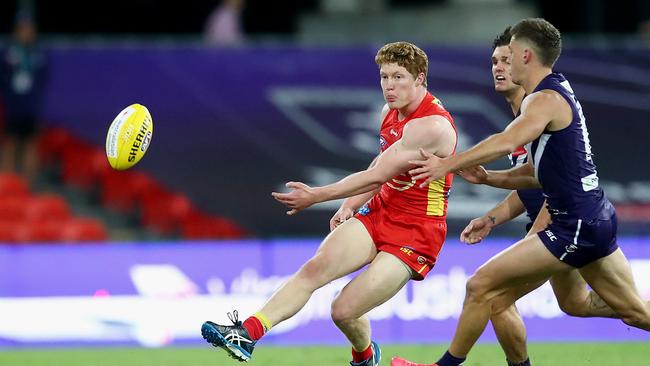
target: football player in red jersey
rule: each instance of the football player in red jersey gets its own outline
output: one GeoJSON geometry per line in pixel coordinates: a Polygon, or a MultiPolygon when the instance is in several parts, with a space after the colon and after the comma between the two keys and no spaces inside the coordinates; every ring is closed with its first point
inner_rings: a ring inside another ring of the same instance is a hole
{"type": "Polygon", "coordinates": [[[451,156],[456,149],[457,134],[451,117],[437,98],[427,91],[428,58],[423,51],[411,43],[398,42],[384,45],[374,58],[379,68],[380,82],[386,103],[381,116],[380,146],[381,152],[368,169],[353,174],[339,181],[323,187],[311,187],[301,182],[288,182],[288,193],[273,193],[274,198],[289,208],[288,214],[293,215],[316,203],[342,198],[346,199],[331,221],[332,231],[323,241],[317,252],[268,301],[261,310],[241,323],[233,316],[233,327],[207,322],[202,327],[203,336],[212,344],[223,348],[232,356],[244,362],[250,358],[255,343],[272,327],[289,318],[302,309],[316,289],[368,265],[367,269],[345,286],[332,304],[332,319],[352,344],[352,365],[374,366],[379,364],[381,353],[376,343],[371,340],[370,324],[365,314],[394,296],[410,279],[422,280],[434,265],[446,236],[446,216],[448,195],[453,174],[449,174],[423,187],[407,174],[414,167],[409,161],[419,158],[420,148],[439,157],[451,156]]]}

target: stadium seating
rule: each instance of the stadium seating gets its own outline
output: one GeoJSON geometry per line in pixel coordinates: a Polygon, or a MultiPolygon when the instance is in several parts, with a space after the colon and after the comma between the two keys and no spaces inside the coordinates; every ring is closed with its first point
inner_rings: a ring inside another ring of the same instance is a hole
{"type": "MultiPolygon", "coordinates": [[[[38,141],[38,149],[41,160],[45,167],[58,171],[61,182],[68,186],[86,192],[96,193],[99,202],[104,208],[135,220],[141,224],[141,228],[169,238],[202,239],[236,238],[247,235],[245,230],[229,219],[200,212],[185,194],[170,190],[150,175],[139,170],[116,171],[110,168],[102,148],[88,143],[59,128],[49,128],[42,133],[38,141]]],[[[0,218],[17,214],[30,216],[32,221],[45,215],[67,217],[66,223],[61,226],[63,233],[60,240],[70,241],[89,240],[101,240],[108,237],[107,229],[99,221],[74,219],[61,200],[54,197],[41,197],[31,202],[28,211],[21,211],[14,206],[21,206],[20,202],[7,203],[6,207],[0,207],[0,218]]],[[[20,238],[27,240],[49,238],[46,224],[42,229],[36,230],[21,229],[20,238]]],[[[27,186],[20,188],[20,183],[10,182],[9,177],[6,184],[0,178],[0,196],[4,185],[8,191],[17,192],[28,192],[27,186]]]]}
{"type": "Polygon", "coordinates": [[[19,176],[15,174],[11,173],[2,173],[0,176],[0,197],[6,197],[25,196],[29,194],[29,188],[27,183],[19,176]]]}
{"type": "Polygon", "coordinates": [[[20,176],[9,173],[1,173],[0,178],[0,242],[13,243],[56,242],[72,242],[105,241],[108,236],[104,225],[100,220],[74,217],[68,203],[64,197],[53,193],[33,194],[29,191],[29,186],[20,176]]]}
{"type": "Polygon", "coordinates": [[[82,242],[100,242],[108,239],[107,231],[102,222],[96,219],[84,218],[77,218],[66,221],[62,229],[62,240],[75,243],[82,242]]]}
{"type": "Polygon", "coordinates": [[[182,225],[182,237],[191,240],[201,240],[213,238],[228,239],[233,239],[245,237],[247,235],[245,231],[234,222],[228,219],[219,217],[215,217],[201,214],[198,214],[185,220],[182,225]]]}
{"type": "Polygon", "coordinates": [[[62,155],[61,177],[64,182],[71,185],[84,190],[90,190],[98,185],[105,175],[109,173],[110,168],[108,164],[104,151],[91,145],[82,143],[74,145],[70,145],[64,148],[62,155]]]}

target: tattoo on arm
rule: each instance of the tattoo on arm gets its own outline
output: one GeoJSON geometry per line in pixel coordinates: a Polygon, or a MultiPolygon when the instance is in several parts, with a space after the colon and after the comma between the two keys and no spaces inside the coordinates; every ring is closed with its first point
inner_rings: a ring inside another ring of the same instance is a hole
{"type": "Polygon", "coordinates": [[[493,226],[494,225],[496,224],[496,217],[494,216],[488,216],[488,218],[491,222],[493,226]]]}

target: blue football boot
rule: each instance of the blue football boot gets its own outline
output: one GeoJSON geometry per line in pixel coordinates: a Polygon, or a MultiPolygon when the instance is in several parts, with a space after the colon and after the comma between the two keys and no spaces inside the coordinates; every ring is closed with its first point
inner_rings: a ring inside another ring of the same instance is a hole
{"type": "Polygon", "coordinates": [[[222,348],[233,358],[245,363],[250,360],[256,341],[252,340],[247,330],[242,326],[242,322],[238,320],[238,313],[235,309],[232,314],[228,312],[228,317],[234,324],[229,326],[216,324],[207,320],[202,326],[201,332],[204,339],[214,346],[222,348]]]}

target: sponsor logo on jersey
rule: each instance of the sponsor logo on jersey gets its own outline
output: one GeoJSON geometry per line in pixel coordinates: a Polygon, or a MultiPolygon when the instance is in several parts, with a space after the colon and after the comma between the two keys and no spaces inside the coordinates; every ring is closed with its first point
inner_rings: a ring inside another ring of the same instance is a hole
{"type": "Polygon", "coordinates": [[[444,108],[443,104],[442,103],[438,98],[434,96],[432,102],[432,104],[436,104],[439,105],[439,106],[444,108]]]}
{"type": "Polygon", "coordinates": [[[400,251],[404,252],[407,256],[411,256],[414,252],[415,251],[411,248],[407,246],[404,246],[400,248],[400,251]]]}
{"type": "Polygon", "coordinates": [[[570,244],[565,247],[565,251],[568,253],[572,253],[576,251],[578,248],[578,246],[574,244],[570,244]]]}
{"type": "Polygon", "coordinates": [[[357,213],[363,216],[365,216],[370,213],[371,210],[370,209],[367,204],[358,209],[357,213]]]}
{"type": "Polygon", "coordinates": [[[383,149],[386,145],[387,143],[383,136],[380,136],[379,140],[380,144],[380,147],[383,149]]]}
{"type": "Polygon", "coordinates": [[[557,238],[551,230],[546,230],[544,231],[547,236],[548,236],[551,241],[553,241],[557,240],[557,238]]]}
{"type": "Polygon", "coordinates": [[[389,187],[398,191],[404,191],[409,189],[414,186],[415,182],[416,181],[412,179],[409,181],[400,180],[396,179],[392,179],[391,181],[385,183],[389,186],[389,187]]]}
{"type": "Polygon", "coordinates": [[[524,146],[522,146],[513,151],[511,155],[515,157],[519,157],[518,156],[527,154],[527,152],[524,146]]]}

